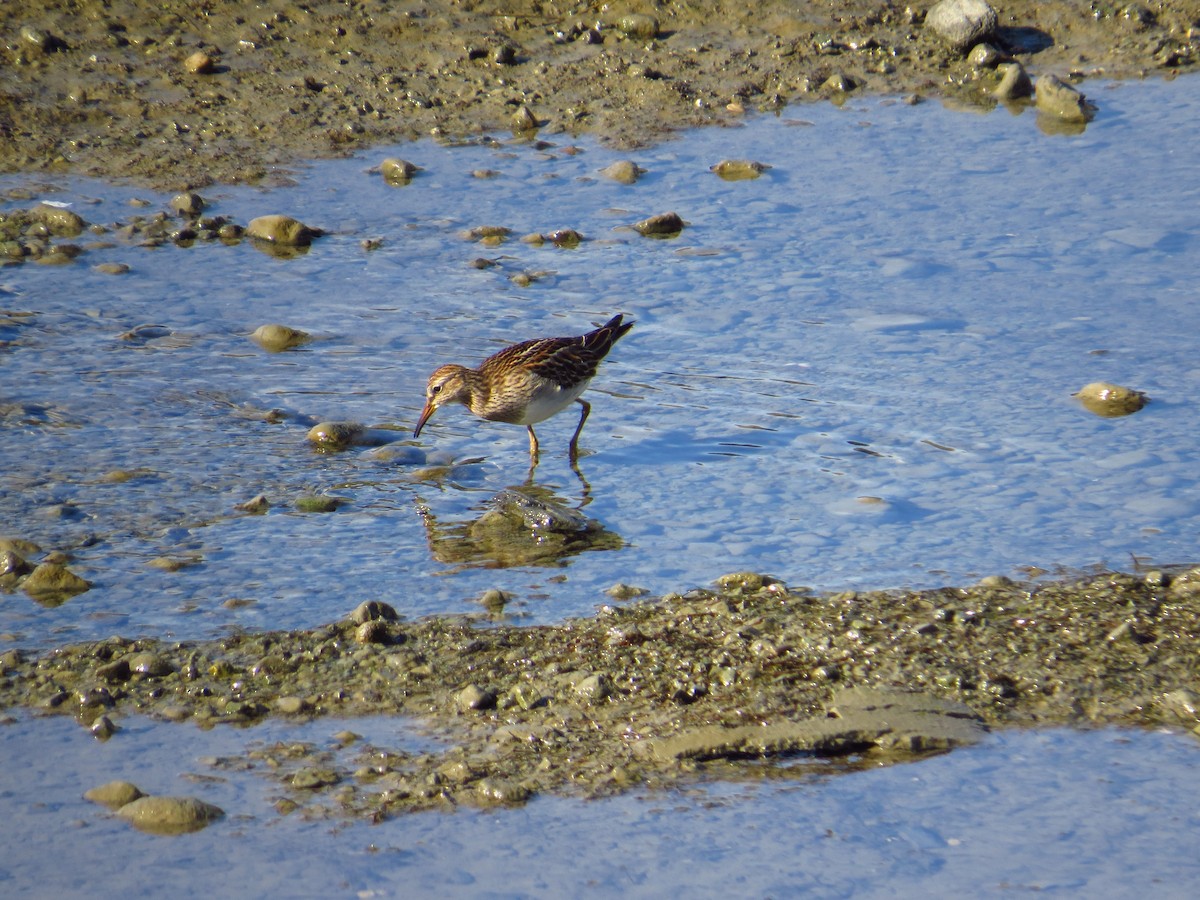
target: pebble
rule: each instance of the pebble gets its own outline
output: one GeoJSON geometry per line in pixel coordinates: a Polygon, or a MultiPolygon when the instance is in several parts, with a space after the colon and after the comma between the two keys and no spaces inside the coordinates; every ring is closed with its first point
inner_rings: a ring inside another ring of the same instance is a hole
{"type": "Polygon", "coordinates": [[[673,236],[681,232],[686,225],[676,212],[670,212],[653,216],[632,225],[633,229],[644,236],[673,236]]]}
{"type": "Polygon", "coordinates": [[[282,324],[267,324],[258,327],[251,335],[251,339],[270,352],[281,352],[302,345],[312,338],[308,333],[282,324]]]}
{"type": "Polygon", "coordinates": [[[73,573],[63,565],[57,563],[45,562],[34,568],[22,584],[23,590],[35,599],[46,600],[64,600],[71,596],[87,591],[91,588],[91,584],[73,573]]]}
{"type": "Polygon", "coordinates": [[[522,105],[512,117],[512,127],[515,132],[526,132],[536,130],[542,124],[533,113],[527,105],[522,105]]]}
{"type": "Polygon", "coordinates": [[[407,185],[420,168],[411,162],[397,158],[387,158],[381,163],[379,168],[384,181],[393,186],[407,185]]]}
{"type": "Polygon", "coordinates": [[[1036,105],[1038,110],[1066,121],[1077,122],[1087,122],[1091,116],[1091,111],[1085,96],[1075,88],[1052,74],[1044,74],[1038,78],[1036,86],[1036,105]]]}
{"type": "Polygon", "coordinates": [[[129,782],[116,780],[88,790],[83,795],[86,800],[102,805],[114,810],[118,809],[146,795],[137,786],[129,782]]]}
{"type": "Polygon", "coordinates": [[[726,181],[734,181],[756,179],[765,171],[771,168],[771,166],[751,160],[740,160],[726,159],[712,166],[710,170],[726,181]]]}
{"type": "Polygon", "coordinates": [[[997,66],[997,71],[1001,73],[1001,80],[993,92],[997,99],[1004,101],[1026,98],[1032,95],[1033,91],[1032,84],[1023,66],[1015,61],[997,66]]]}
{"type": "Polygon", "coordinates": [[[644,14],[631,14],[620,17],[616,24],[617,29],[627,36],[632,38],[646,40],[655,38],[659,34],[660,26],[658,20],[652,16],[644,14]]]}
{"type": "Polygon", "coordinates": [[[252,238],[286,246],[308,246],[313,238],[321,236],[323,232],[319,229],[312,228],[289,216],[277,214],[271,214],[254,218],[246,225],[245,233],[252,238]]]}
{"type": "Polygon", "coordinates": [[[1075,395],[1086,409],[1102,417],[1118,417],[1131,414],[1142,409],[1148,401],[1147,395],[1134,389],[1106,382],[1095,382],[1084,386],[1075,395]]]}
{"type": "Polygon", "coordinates": [[[494,708],[498,699],[494,692],[472,684],[462,689],[455,697],[456,705],[463,710],[484,710],[494,708]]]}
{"type": "Polygon", "coordinates": [[[647,171],[629,160],[620,160],[600,170],[599,174],[619,183],[628,185],[636,183],[639,177],[647,171]]]}
{"type": "Polygon", "coordinates": [[[196,51],[187,57],[184,62],[184,67],[189,73],[196,74],[210,74],[214,72],[215,68],[214,60],[206,53],[202,51],[196,51]]]}
{"type": "Polygon", "coordinates": [[[117,815],[129,821],[140,830],[157,834],[176,834],[199,830],[210,822],[223,816],[224,812],[219,808],[193,797],[143,796],[117,809],[117,815]]]}
{"type": "Polygon", "coordinates": [[[953,49],[961,53],[994,32],[997,24],[997,13],[985,0],[941,0],[928,10],[924,24],[940,36],[953,49]]]}

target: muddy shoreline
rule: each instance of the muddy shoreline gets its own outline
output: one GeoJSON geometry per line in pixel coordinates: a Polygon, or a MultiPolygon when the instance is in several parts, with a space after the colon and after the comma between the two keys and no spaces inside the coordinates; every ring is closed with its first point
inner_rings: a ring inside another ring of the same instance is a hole
{"type": "MultiPolygon", "coordinates": [[[[169,191],[215,183],[261,182],[300,161],[431,136],[461,139],[493,131],[548,135],[589,133],[617,145],[654,143],[682,127],[722,124],[815,101],[884,93],[995,105],[995,58],[983,64],[926,27],[927,4],[739,4],[713,0],[691,3],[427,2],[406,5],[374,0],[348,4],[326,0],[302,5],[270,0],[233,16],[218,5],[142,0],[49,0],[33,8],[5,3],[0,16],[0,172],[48,172],[128,179],[169,191]]],[[[1000,6],[989,43],[1036,76],[1049,73],[1079,85],[1090,78],[1168,77],[1196,69],[1200,39],[1200,1],[1153,4],[1037,3],[1021,0],[1000,6]]]]}
{"type": "Polygon", "coordinates": [[[1200,729],[1200,568],[1017,583],[997,576],[967,588],[817,594],[756,573],[731,573],[713,588],[606,608],[594,617],[532,628],[454,616],[404,622],[383,602],[364,603],[345,620],[309,631],[237,635],[213,641],[180,643],[118,638],[59,647],[41,655],[10,650],[0,655],[0,707],[71,715],[102,740],[119,733],[123,716],[136,713],[175,723],[249,725],[272,716],[304,721],[330,716],[405,715],[448,745],[444,752],[413,753],[386,747],[363,748],[356,766],[310,744],[288,744],[253,753],[284,791],[279,808],[375,819],[425,809],[520,803],[542,792],[600,797],[640,786],[665,786],[704,777],[765,778],[797,754],[834,758],[840,768],[907,760],[973,742],[989,727],[1131,725],[1200,729]]]}

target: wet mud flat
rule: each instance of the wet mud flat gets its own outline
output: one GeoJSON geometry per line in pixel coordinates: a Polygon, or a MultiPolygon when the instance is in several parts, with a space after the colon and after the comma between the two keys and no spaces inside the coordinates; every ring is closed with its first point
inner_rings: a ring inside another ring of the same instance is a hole
{"type": "Polygon", "coordinates": [[[682,127],[735,122],[749,113],[868,92],[957,97],[974,104],[995,105],[1001,61],[1077,83],[1091,77],[1125,78],[1193,71],[1200,56],[1200,2],[1124,3],[1006,2],[998,7],[981,56],[927,26],[930,3],[740,4],[717,0],[683,3],[454,2],[263,2],[238,12],[219,4],[119,0],[104,2],[49,0],[34,5],[9,3],[0,8],[0,169],[130,178],[172,191],[217,182],[260,182],[288,163],[433,135],[461,138],[497,129],[546,134],[589,132],[618,145],[646,145],[682,127]]]}
{"type": "Polygon", "coordinates": [[[921,591],[815,593],[754,573],[733,573],[707,589],[603,608],[596,616],[547,627],[516,627],[485,616],[402,621],[386,602],[364,602],[344,621],[309,631],[245,634],[196,644],[113,638],[33,654],[14,649],[0,655],[0,707],[72,716],[101,739],[120,738],[122,716],[134,714],[204,727],[254,724],[274,717],[306,722],[327,717],[401,715],[446,747],[441,753],[374,746],[356,746],[348,757],[300,741],[212,761],[214,767],[258,768],[279,782],[279,811],[375,819],[423,809],[518,804],[541,792],[594,797],[715,777],[749,778],[783,774],[797,757],[831,761],[842,769],[908,760],[974,742],[989,728],[1058,725],[1168,725],[1195,732],[1200,724],[1200,568],[1016,582],[995,576],[970,587],[921,591]]]}

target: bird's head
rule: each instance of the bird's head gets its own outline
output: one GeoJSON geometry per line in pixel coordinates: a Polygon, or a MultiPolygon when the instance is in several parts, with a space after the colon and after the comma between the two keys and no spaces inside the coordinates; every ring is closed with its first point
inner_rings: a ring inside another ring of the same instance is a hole
{"type": "Polygon", "coordinates": [[[419,437],[421,430],[437,408],[454,402],[469,403],[470,391],[468,372],[463,366],[450,364],[440,367],[429,378],[426,390],[426,402],[415,429],[413,437],[419,437]]]}

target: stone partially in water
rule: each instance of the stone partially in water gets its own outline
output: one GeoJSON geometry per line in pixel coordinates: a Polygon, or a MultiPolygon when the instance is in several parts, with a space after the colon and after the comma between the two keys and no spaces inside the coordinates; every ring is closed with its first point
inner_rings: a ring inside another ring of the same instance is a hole
{"type": "Polygon", "coordinates": [[[35,567],[22,584],[22,588],[34,599],[44,603],[60,603],[73,596],[91,589],[89,582],[73,573],[62,564],[50,562],[45,562],[35,567]]]}
{"type": "Polygon", "coordinates": [[[709,169],[725,181],[734,181],[756,179],[765,171],[769,170],[771,166],[751,160],[745,160],[725,159],[713,166],[709,169]]]}
{"type": "Polygon", "coordinates": [[[1069,122],[1086,122],[1090,120],[1092,110],[1084,95],[1075,88],[1052,74],[1044,74],[1038,78],[1036,86],[1036,106],[1039,111],[1069,122]]]}
{"type": "Polygon", "coordinates": [[[997,66],[997,70],[1001,75],[1001,79],[998,85],[994,88],[993,93],[996,98],[1003,101],[1015,100],[1030,97],[1033,91],[1032,84],[1023,66],[1017,62],[1011,62],[997,66]]]}
{"type": "Polygon", "coordinates": [[[633,225],[634,230],[645,236],[674,236],[680,233],[685,226],[684,220],[675,212],[669,212],[652,216],[633,225]]]}
{"type": "Polygon", "coordinates": [[[116,780],[104,784],[86,791],[83,796],[89,801],[103,805],[112,810],[116,810],[146,795],[135,785],[129,782],[116,780]]]}
{"type": "Polygon", "coordinates": [[[117,809],[117,815],[129,821],[140,830],[156,834],[176,834],[196,831],[206,826],[210,822],[225,815],[222,809],[193,797],[143,796],[117,809]]]}
{"type": "Polygon", "coordinates": [[[1095,382],[1084,386],[1074,395],[1087,410],[1104,417],[1118,417],[1131,414],[1143,408],[1148,401],[1147,395],[1137,390],[1106,382],[1095,382]]]}
{"type": "Polygon", "coordinates": [[[75,237],[82,233],[87,224],[83,218],[71,210],[58,206],[42,202],[28,211],[29,220],[43,224],[52,235],[63,237],[75,237]]]}
{"type": "Polygon", "coordinates": [[[311,336],[306,332],[280,324],[267,324],[258,327],[251,335],[252,339],[265,349],[271,352],[279,352],[299,346],[310,340],[311,336]]]}
{"type": "Polygon", "coordinates": [[[600,174],[619,183],[629,185],[635,183],[646,170],[638,166],[630,160],[621,160],[614,163],[605,168],[600,170],[600,174]]]}
{"type": "Polygon", "coordinates": [[[380,173],[386,183],[395,186],[401,186],[409,184],[414,175],[421,169],[409,161],[397,158],[387,158],[379,165],[380,173]]]}
{"type": "Polygon", "coordinates": [[[981,41],[995,30],[997,23],[997,13],[985,0],[942,0],[929,9],[925,19],[925,26],[938,34],[952,49],[961,52],[981,41]]]}
{"type": "Polygon", "coordinates": [[[341,421],[343,422],[322,422],[312,427],[307,434],[307,438],[310,442],[325,448],[340,449],[365,442],[368,429],[360,423],[341,421]]]}
{"type": "Polygon", "coordinates": [[[252,238],[288,247],[307,247],[313,239],[324,234],[320,229],[312,228],[297,220],[286,215],[272,214],[258,217],[251,220],[246,227],[245,233],[252,238]]]}

